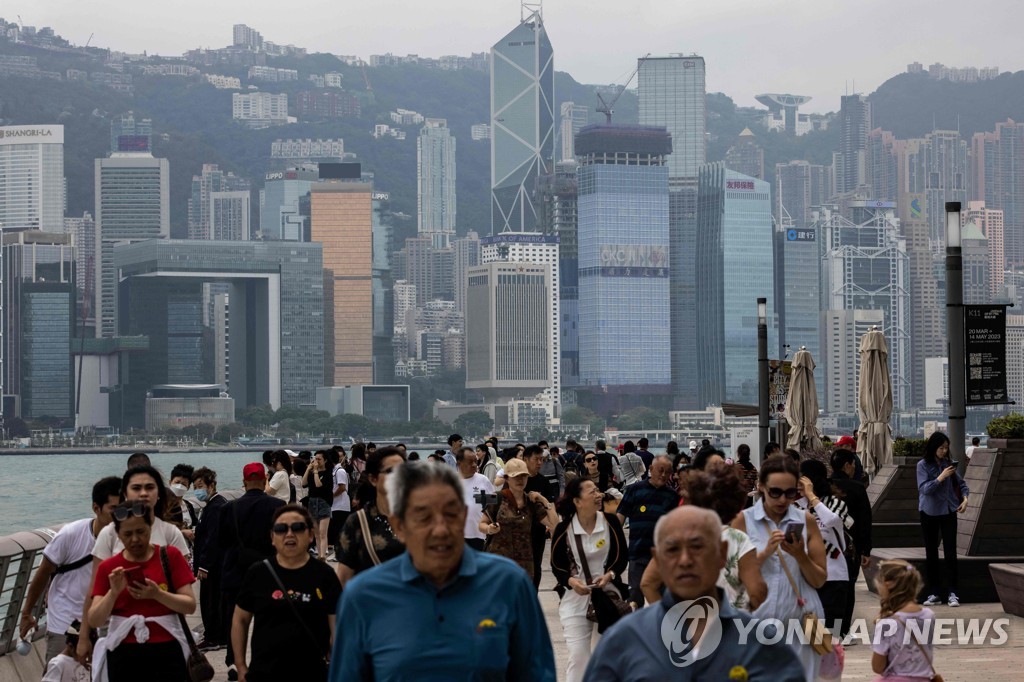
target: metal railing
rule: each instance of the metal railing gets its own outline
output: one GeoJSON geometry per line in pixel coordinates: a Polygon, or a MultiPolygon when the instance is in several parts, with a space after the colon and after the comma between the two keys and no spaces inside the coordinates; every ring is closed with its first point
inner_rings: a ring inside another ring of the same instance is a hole
{"type": "MultiPolygon", "coordinates": [[[[52,527],[19,532],[12,535],[0,537],[0,657],[12,651],[17,646],[20,615],[29,584],[42,559],[42,551],[53,538],[61,525],[52,527]]],[[[40,623],[31,639],[42,639],[45,635],[45,614],[44,599],[40,599],[34,608],[34,615],[40,623]]]]}

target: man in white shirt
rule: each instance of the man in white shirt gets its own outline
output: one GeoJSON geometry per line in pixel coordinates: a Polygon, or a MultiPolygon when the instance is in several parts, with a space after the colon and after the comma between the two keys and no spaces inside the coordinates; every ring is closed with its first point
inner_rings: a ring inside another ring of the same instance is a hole
{"type": "MultiPolygon", "coordinates": [[[[328,530],[329,539],[334,548],[334,561],[340,554],[340,537],[341,531],[351,511],[351,500],[349,488],[350,478],[342,459],[333,467],[333,498],[331,506],[331,518],[328,530]]],[[[343,450],[339,455],[344,458],[343,450]]]]}
{"type": "Polygon", "coordinates": [[[23,638],[38,624],[33,612],[47,585],[46,650],[44,663],[60,654],[66,646],[66,630],[81,616],[85,596],[90,586],[93,550],[97,535],[112,521],[112,511],[120,501],[121,480],[116,477],[107,477],[97,482],[92,488],[92,509],[94,517],[71,522],[63,526],[42,552],[43,556],[30,584],[21,615],[19,634],[23,638]]]}
{"type": "Polygon", "coordinates": [[[495,490],[493,485],[487,477],[477,472],[478,466],[478,456],[475,449],[470,447],[463,447],[455,453],[457,466],[464,491],[464,498],[467,509],[464,533],[466,544],[481,552],[484,548],[485,534],[479,530],[479,523],[483,513],[483,505],[474,498],[480,493],[493,494],[495,490]]]}

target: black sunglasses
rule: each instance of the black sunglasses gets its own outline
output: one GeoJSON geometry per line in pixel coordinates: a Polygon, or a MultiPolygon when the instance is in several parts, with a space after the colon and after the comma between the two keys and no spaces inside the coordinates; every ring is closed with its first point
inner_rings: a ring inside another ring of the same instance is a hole
{"type": "Polygon", "coordinates": [[[272,528],[273,533],[280,535],[285,535],[290,530],[296,534],[309,530],[309,524],[304,521],[292,522],[291,524],[281,523],[274,524],[272,528]]]}
{"type": "Polygon", "coordinates": [[[768,489],[767,494],[774,499],[778,499],[784,495],[787,500],[795,500],[800,495],[798,488],[792,488],[784,489],[772,487],[768,489]]]}
{"type": "Polygon", "coordinates": [[[589,457],[584,459],[584,462],[593,462],[597,461],[595,457],[589,457]]]}
{"type": "Polygon", "coordinates": [[[130,517],[144,517],[149,506],[142,502],[135,502],[129,506],[118,506],[113,511],[113,517],[118,521],[124,521],[130,517]]]}

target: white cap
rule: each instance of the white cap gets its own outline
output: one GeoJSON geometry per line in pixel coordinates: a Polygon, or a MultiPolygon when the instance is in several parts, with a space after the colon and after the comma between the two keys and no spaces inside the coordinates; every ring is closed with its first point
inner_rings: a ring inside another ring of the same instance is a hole
{"type": "Polygon", "coordinates": [[[692,439],[689,443],[689,449],[692,450],[696,450],[698,445],[697,441],[692,439]]]}

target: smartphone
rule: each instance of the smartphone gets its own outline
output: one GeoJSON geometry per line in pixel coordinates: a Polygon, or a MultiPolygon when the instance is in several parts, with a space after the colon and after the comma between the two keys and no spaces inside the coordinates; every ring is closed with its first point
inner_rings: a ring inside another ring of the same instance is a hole
{"type": "Polygon", "coordinates": [[[790,522],[785,526],[784,533],[786,542],[791,544],[796,542],[801,539],[804,528],[804,523],[796,522],[790,522]]]}
{"type": "Polygon", "coordinates": [[[130,585],[136,583],[144,583],[144,576],[142,566],[133,566],[131,567],[127,567],[124,572],[127,582],[130,585]]]}
{"type": "Polygon", "coordinates": [[[953,467],[958,469],[959,463],[958,461],[951,461],[949,466],[953,467]]]}

